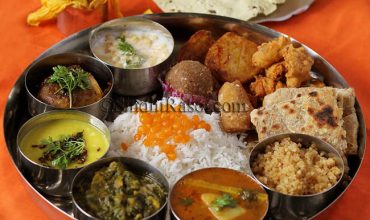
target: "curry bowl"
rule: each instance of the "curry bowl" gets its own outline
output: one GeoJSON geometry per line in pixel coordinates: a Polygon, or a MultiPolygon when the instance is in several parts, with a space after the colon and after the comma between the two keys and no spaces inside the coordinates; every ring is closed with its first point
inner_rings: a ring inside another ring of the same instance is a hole
{"type": "Polygon", "coordinates": [[[83,167],[105,156],[108,151],[110,142],[110,132],[104,123],[97,118],[89,114],[83,112],[72,110],[67,111],[61,110],[55,110],[40,114],[28,120],[20,129],[17,136],[17,148],[19,161],[21,165],[21,169],[33,185],[40,191],[45,194],[56,197],[69,197],[71,194],[71,189],[72,181],[77,172],[83,167]]]}
{"type": "Polygon", "coordinates": [[[343,179],[346,171],[344,161],[338,151],[332,146],[319,138],[304,134],[294,133],[289,133],[272,136],[267,138],[258,143],[252,150],[249,158],[251,171],[253,176],[267,191],[269,195],[270,205],[269,212],[279,219],[304,219],[308,216],[312,216],[324,208],[327,201],[331,199],[342,190],[343,184],[343,179]],[[271,170],[272,165],[281,171],[276,171],[274,175],[278,175],[286,170],[292,168],[287,165],[292,161],[296,161],[295,168],[302,167],[303,162],[308,166],[320,169],[325,170],[331,167],[329,172],[335,173],[337,179],[332,179],[330,184],[326,182],[321,184],[318,180],[324,176],[317,173],[312,173],[314,170],[301,169],[297,172],[290,170],[290,174],[296,175],[287,181],[280,176],[272,177],[267,174],[271,170]],[[308,181],[309,187],[302,189],[294,184],[296,176],[299,181],[307,177],[308,181]],[[285,155],[290,155],[289,158],[285,157],[276,159],[275,153],[279,151],[279,148],[285,150],[285,155]],[[297,149],[292,147],[291,143],[295,143],[305,150],[298,152],[297,149]],[[300,154],[299,158],[309,158],[305,161],[294,158],[294,152],[300,154]],[[273,155],[275,158],[272,159],[264,155],[273,155]],[[275,165],[270,162],[275,160],[279,161],[275,165]],[[306,170],[308,173],[302,174],[302,170],[306,170]],[[308,160],[315,161],[312,165],[308,160]],[[260,173],[263,169],[265,176],[260,173]],[[276,184],[276,177],[280,182],[276,184]],[[287,148],[292,150],[287,152],[287,148]],[[266,160],[271,160],[267,164],[266,160]],[[331,162],[336,164],[329,165],[331,162]],[[314,176],[306,177],[312,174],[314,176]]]}
{"type": "Polygon", "coordinates": [[[197,170],[189,173],[178,180],[172,188],[170,195],[171,219],[177,220],[184,219],[263,219],[266,215],[269,207],[267,194],[263,187],[258,184],[253,178],[246,174],[236,170],[225,168],[212,167],[197,170]]]}
{"type": "Polygon", "coordinates": [[[91,164],[80,170],[73,180],[72,187],[73,213],[75,218],[83,220],[86,219],[99,219],[101,215],[108,218],[110,215],[120,218],[155,220],[165,219],[167,208],[167,204],[169,188],[169,183],[160,171],[142,160],[126,157],[110,157],[98,161],[91,164]],[[111,201],[120,200],[115,207],[111,201]]]}
{"type": "Polygon", "coordinates": [[[105,119],[110,108],[110,99],[112,87],[114,81],[112,73],[109,68],[98,60],[88,55],[77,53],[60,53],[43,58],[32,64],[27,71],[25,77],[25,86],[27,91],[28,107],[28,111],[32,116],[52,110],[71,109],[82,111],[93,115],[101,119],[105,119]]]}
{"type": "Polygon", "coordinates": [[[122,95],[133,96],[137,96],[147,94],[154,91],[160,87],[157,78],[162,71],[168,69],[171,62],[171,55],[174,49],[174,40],[171,33],[164,27],[158,23],[144,18],[130,17],[132,18],[122,18],[113,20],[105,23],[99,26],[95,29],[91,31],[89,41],[90,49],[93,55],[112,69],[115,81],[114,88],[114,92],[122,95]]]}

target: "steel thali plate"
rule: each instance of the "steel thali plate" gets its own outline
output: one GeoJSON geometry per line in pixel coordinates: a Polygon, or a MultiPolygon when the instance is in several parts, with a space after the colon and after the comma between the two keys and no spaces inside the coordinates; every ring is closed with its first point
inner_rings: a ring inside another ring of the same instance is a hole
{"type": "MultiPolygon", "coordinates": [[[[142,17],[148,18],[161,24],[167,28],[173,35],[176,42],[175,51],[196,31],[202,29],[207,29],[213,31],[217,37],[227,31],[233,31],[247,37],[258,44],[279,36],[283,34],[263,26],[225,17],[187,13],[167,13],[163,14],[142,15],[142,17]]],[[[57,199],[43,195],[35,189],[24,175],[18,159],[16,141],[17,131],[24,122],[31,117],[27,110],[27,106],[26,91],[24,85],[24,76],[27,68],[16,82],[8,98],[4,115],[4,135],[8,151],[19,173],[22,177],[30,193],[35,200],[52,219],[65,219],[72,218],[72,205],[71,201],[64,199],[57,199]]],[[[68,52],[77,52],[91,54],[88,42],[89,34],[92,28],[88,28],[69,37],[47,50],[39,57],[34,62],[46,56],[59,53],[68,52]]],[[[341,88],[349,87],[347,83],[337,70],[319,55],[311,49],[306,47],[307,51],[311,54],[315,61],[312,72],[319,77],[323,78],[326,84],[334,87],[341,88]]],[[[353,179],[358,171],[364,156],[366,133],[364,120],[359,103],[356,100],[356,111],[360,126],[358,136],[359,150],[358,155],[349,157],[350,175],[353,179]]],[[[329,201],[326,208],[333,204],[346,190],[349,186],[343,186],[343,190],[329,201]]],[[[140,98],[147,99],[155,99],[160,92],[140,98]]],[[[292,39],[296,44],[300,43],[292,39]]],[[[266,218],[271,219],[268,215],[266,218]]],[[[130,101],[130,98],[126,99],[130,101]]]]}

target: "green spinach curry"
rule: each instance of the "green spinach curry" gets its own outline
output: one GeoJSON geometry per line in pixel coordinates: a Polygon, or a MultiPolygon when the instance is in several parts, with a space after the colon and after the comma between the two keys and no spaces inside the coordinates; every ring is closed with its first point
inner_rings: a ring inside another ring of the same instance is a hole
{"type": "Polygon", "coordinates": [[[88,206],[95,215],[102,219],[118,219],[122,220],[129,219],[133,219],[137,220],[149,216],[158,210],[164,204],[166,197],[166,193],[160,185],[150,178],[146,176],[140,176],[136,175],[127,169],[122,163],[113,161],[108,167],[105,167],[96,172],[92,180],[90,187],[86,193],[86,198],[88,206]]]}

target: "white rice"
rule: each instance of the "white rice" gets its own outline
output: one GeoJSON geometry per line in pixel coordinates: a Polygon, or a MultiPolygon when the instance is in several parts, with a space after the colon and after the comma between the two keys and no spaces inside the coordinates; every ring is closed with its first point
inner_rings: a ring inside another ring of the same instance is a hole
{"type": "MultiPolygon", "coordinates": [[[[190,132],[190,141],[185,144],[176,144],[176,151],[177,157],[174,161],[169,160],[165,154],[161,152],[158,146],[148,148],[143,145],[143,139],[135,142],[134,137],[140,124],[139,115],[132,112],[125,112],[118,116],[109,127],[110,128],[112,141],[109,156],[124,156],[137,158],[145,161],[162,171],[169,181],[172,186],[179,178],[188,173],[195,170],[208,167],[223,167],[238,170],[247,173],[248,161],[248,157],[244,149],[246,144],[241,140],[245,137],[238,138],[236,135],[228,134],[222,131],[219,126],[219,114],[215,113],[209,114],[202,112],[189,112],[185,113],[190,117],[196,114],[203,120],[212,126],[210,133],[203,129],[200,129],[190,132]],[[127,150],[123,151],[120,146],[122,142],[129,146],[127,150]]],[[[178,99],[173,99],[174,106],[182,101],[178,99]]],[[[162,101],[157,102],[157,105],[164,102],[162,101]]]]}

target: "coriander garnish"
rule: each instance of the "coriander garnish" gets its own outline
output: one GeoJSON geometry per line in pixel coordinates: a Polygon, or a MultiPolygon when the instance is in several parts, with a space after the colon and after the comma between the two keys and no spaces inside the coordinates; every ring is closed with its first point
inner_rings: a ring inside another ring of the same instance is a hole
{"type": "Polygon", "coordinates": [[[58,65],[58,66],[51,68],[53,69],[53,73],[48,81],[48,83],[57,83],[59,86],[59,90],[54,93],[57,93],[62,90],[67,90],[69,98],[70,104],[70,108],[72,108],[72,91],[77,88],[83,89],[84,90],[90,87],[90,82],[88,76],[89,78],[89,73],[88,73],[81,68],[82,67],[77,66],[65,67],[67,66],[58,65]]]}
{"type": "Polygon", "coordinates": [[[83,132],[79,132],[74,135],[67,135],[61,136],[60,140],[54,140],[50,137],[41,141],[42,143],[40,146],[46,147],[47,149],[44,153],[39,159],[43,164],[48,164],[51,160],[51,165],[59,168],[64,169],[71,163],[77,161],[80,163],[82,163],[86,160],[87,154],[85,147],[85,142],[83,138],[83,132]]]}
{"type": "Polygon", "coordinates": [[[211,205],[213,209],[217,210],[215,211],[220,211],[224,208],[226,207],[235,208],[237,206],[237,202],[229,193],[225,193],[221,195],[223,196],[218,197],[215,201],[213,201],[211,205]]]}
{"type": "Polygon", "coordinates": [[[133,55],[137,54],[136,53],[134,48],[131,44],[127,43],[124,36],[122,36],[117,39],[119,40],[118,47],[121,51],[122,52],[126,54],[133,55]]]}
{"type": "Polygon", "coordinates": [[[142,56],[138,55],[135,49],[132,45],[127,42],[124,36],[120,36],[122,37],[118,37],[118,49],[122,52],[123,56],[124,54],[126,59],[125,61],[128,68],[134,68],[141,67],[139,66],[143,63],[144,59],[142,56]]]}

